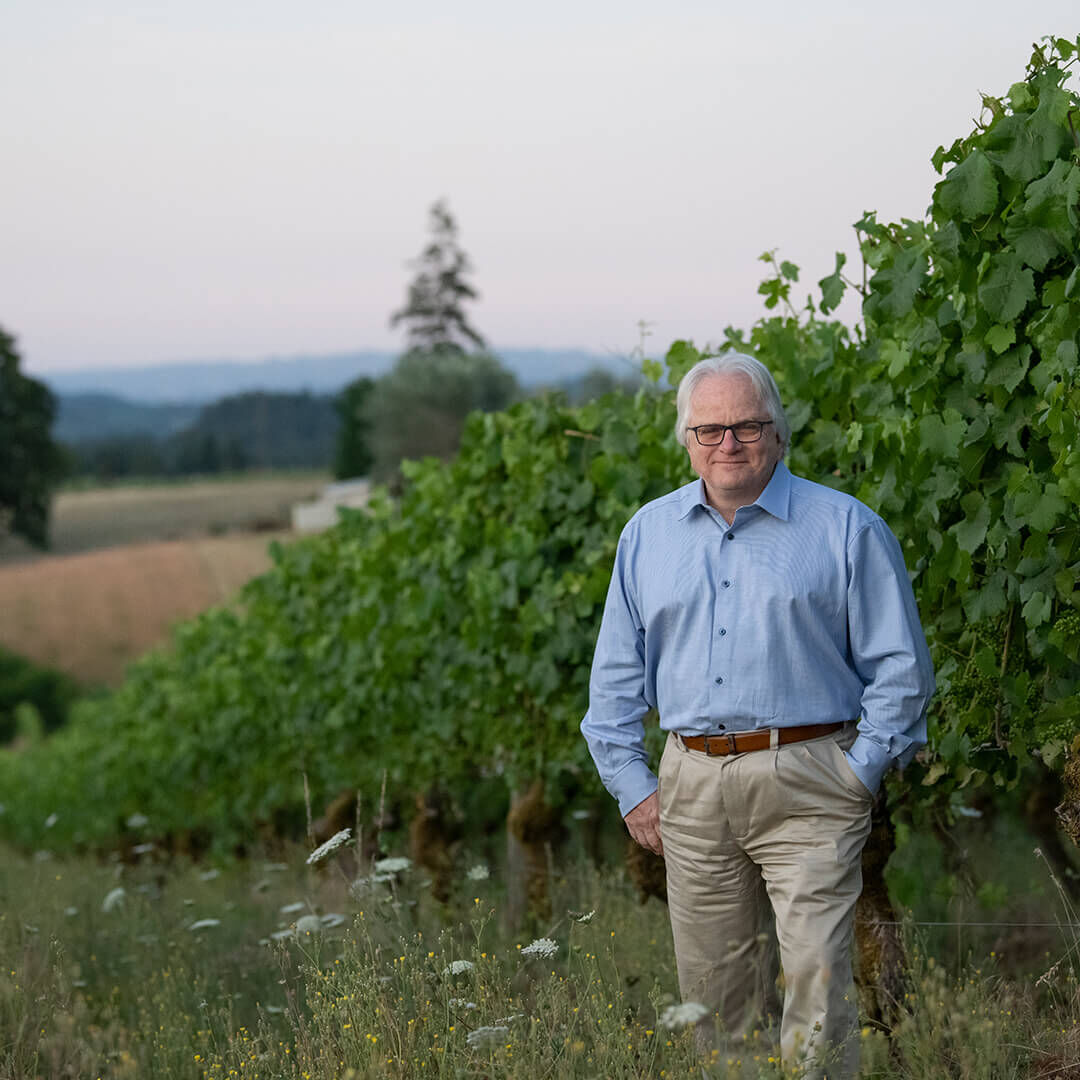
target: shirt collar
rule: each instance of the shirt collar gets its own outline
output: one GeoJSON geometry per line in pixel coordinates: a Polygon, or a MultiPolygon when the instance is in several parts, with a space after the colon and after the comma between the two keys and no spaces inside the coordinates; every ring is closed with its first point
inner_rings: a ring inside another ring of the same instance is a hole
{"type": "MultiPolygon", "coordinates": [[[[759,507],[778,519],[785,521],[789,519],[790,505],[791,475],[784,462],[779,461],[769,482],[753,504],[759,507]]],[[[679,521],[688,516],[695,507],[708,507],[704,483],[700,478],[684,487],[681,492],[681,509],[679,521]]]]}

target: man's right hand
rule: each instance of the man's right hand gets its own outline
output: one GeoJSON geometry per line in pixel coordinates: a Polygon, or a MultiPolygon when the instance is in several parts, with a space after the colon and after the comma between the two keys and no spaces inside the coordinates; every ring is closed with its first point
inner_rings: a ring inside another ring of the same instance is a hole
{"type": "Polygon", "coordinates": [[[663,856],[663,846],[660,831],[658,792],[654,792],[625,815],[624,820],[633,839],[640,845],[658,855],[663,856]]]}

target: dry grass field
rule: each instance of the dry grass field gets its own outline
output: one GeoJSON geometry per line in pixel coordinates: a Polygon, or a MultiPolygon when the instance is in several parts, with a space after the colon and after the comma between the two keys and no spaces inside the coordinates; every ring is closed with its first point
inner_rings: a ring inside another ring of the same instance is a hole
{"type": "Polygon", "coordinates": [[[129,544],[241,532],[265,532],[290,528],[290,507],[317,494],[330,479],[329,474],[316,472],[258,474],[237,478],[140,486],[120,486],[82,491],[61,492],[55,497],[52,510],[50,552],[43,554],[10,537],[0,541],[0,566],[129,544]]]}
{"type": "Polygon", "coordinates": [[[269,540],[288,537],[291,506],[318,493],[330,478],[324,473],[266,474],[225,480],[109,488],[58,494],[53,505],[51,551],[42,554],[9,537],[0,544],[0,645],[38,662],[64,670],[87,686],[115,685],[132,659],[168,639],[170,626],[232,597],[241,585],[269,567],[269,540]]]}
{"type": "Polygon", "coordinates": [[[274,534],[249,534],[129,545],[72,555],[54,556],[0,567],[0,644],[32,660],[63,670],[87,686],[114,685],[120,681],[127,664],[150,648],[167,640],[171,625],[228,599],[241,585],[269,567],[268,545],[274,534]]]}

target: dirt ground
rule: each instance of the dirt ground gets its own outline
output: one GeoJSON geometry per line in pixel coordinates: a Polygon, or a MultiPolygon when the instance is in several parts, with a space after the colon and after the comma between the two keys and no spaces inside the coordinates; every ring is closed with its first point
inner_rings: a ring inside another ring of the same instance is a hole
{"type": "Polygon", "coordinates": [[[150,648],[167,640],[171,625],[232,597],[242,584],[271,566],[267,548],[275,534],[265,533],[134,544],[71,555],[55,555],[0,566],[0,644],[35,661],[64,670],[87,686],[118,684],[128,663],[150,648]]]}

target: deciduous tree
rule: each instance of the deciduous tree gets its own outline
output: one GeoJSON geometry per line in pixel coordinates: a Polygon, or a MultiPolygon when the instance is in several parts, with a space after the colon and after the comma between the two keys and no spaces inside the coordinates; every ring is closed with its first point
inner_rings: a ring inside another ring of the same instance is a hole
{"type": "Polygon", "coordinates": [[[9,532],[20,535],[36,546],[47,547],[50,498],[53,489],[64,473],[63,455],[51,436],[51,427],[55,414],[55,399],[46,385],[21,373],[19,369],[20,360],[13,337],[0,328],[0,537],[9,532]]]}

